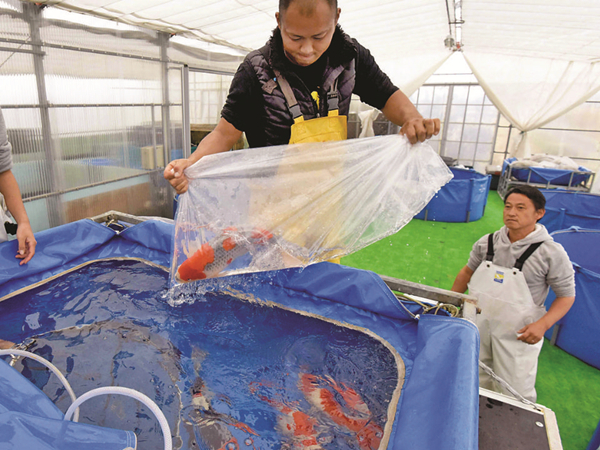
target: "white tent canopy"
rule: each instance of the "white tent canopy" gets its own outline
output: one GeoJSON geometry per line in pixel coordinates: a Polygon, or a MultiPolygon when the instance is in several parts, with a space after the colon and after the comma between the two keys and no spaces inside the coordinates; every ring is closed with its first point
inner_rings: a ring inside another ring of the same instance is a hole
{"type": "Polygon", "coordinates": [[[495,105],[514,126],[523,132],[520,144],[513,152],[514,156],[529,156],[531,152],[528,145],[527,132],[542,126],[584,102],[600,89],[600,3],[596,0],[584,0],[577,2],[558,0],[534,0],[526,2],[487,0],[466,3],[463,7],[463,33],[464,55],[477,79],[495,105]]]}
{"type": "MultiPolygon", "coordinates": [[[[502,113],[515,127],[524,132],[537,128],[584,102],[600,89],[600,2],[596,0],[530,0],[526,2],[515,0],[375,0],[367,2],[356,0],[338,0],[342,11],[340,22],[345,31],[369,48],[382,68],[388,73],[394,82],[410,95],[448,58],[450,52],[443,44],[449,32],[453,34],[478,81],[502,113]]],[[[274,17],[279,2],[271,0],[47,0],[42,3],[135,25],[150,28],[244,51],[262,47],[276,24],[274,17]]],[[[525,155],[528,150],[521,145],[519,151],[525,155]]]]}
{"type": "MultiPolygon", "coordinates": [[[[448,58],[450,52],[444,45],[444,39],[448,34],[448,16],[445,2],[438,0],[370,1],[366,7],[364,0],[340,0],[339,5],[342,9],[340,23],[346,32],[360,41],[362,45],[369,48],[381,66],[390,76],[394,82],[410,95],[448,58]]],[[[278,0],[120,0],[48,0],[40,3],[136,25],[247,51],[259,48],[268,40],[272,30],[276,27],[275,14],[278,8],[278,0]]]]}

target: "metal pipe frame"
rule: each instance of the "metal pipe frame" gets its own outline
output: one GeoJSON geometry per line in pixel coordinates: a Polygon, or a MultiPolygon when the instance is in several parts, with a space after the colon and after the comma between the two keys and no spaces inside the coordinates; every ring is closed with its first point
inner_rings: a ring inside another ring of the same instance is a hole
{"type": "Polygon", "coordinates": [[[437,302],[451,304],[461,308],[461,316],[464,318],[474,322],[479,309],[477,300],[475,297],[455,292],[442,289],[382,275],[379,275],[386,284],[391,290],[428,299],[437,302]]]}
{"type": "MultiPolygon", "coordinates": [[[[162,57],[158,58],[124,53],[107,51],[66,45],[41,42],[42,47],[82,52],[133,59],[155,62],[162,62],[162,57]]],[[[231,72],[224,70],[215,70],[198,68],[194,68],[194,70],[209,73],[234,76],[235,72],[231,72]]],[[[16,39],[4,38],[0,38],[0,42],[25,45],[31,45],[31,42],[16,39]]],[[[181,65],[183,66],[189,64],[185,62],[176,60],[169,60],[170,63],[181,65]]],[[[13,52],[19,50],[12,48],[6,48],[3,50],[13,52]]],[[[22,51],[27,53],[31,53],[34,51],[22,51]]]]}
{"type": "MultiPolygon", "coordinates": [[[[46,87],[42,44],[39,27],[41,19],[41,11],[40,7],[32,3],[23,3],[24,17],[29,24],[31,36],[31,44],[34,51],[33,59],[38,95],[44,151],[49,169],[49,187],[53,192],[60,191],[60,180],[63,179],[58,172],[59,169],[55,163],[56,152],[52,136],[46,87]]],[[[51,228],[64,223],[64,215],[63,206],[59,195],[48,197],[49,224],[51,228]]]]}
{"type": "Polygon", "coordinates": [[[184,158],[188,158],[191,154],[191,135],[190,112],[190,100],[189,77],[189,67],[185,64],[182,69],[182,108],[183,130],[182,129],[183,137],[183,150],[184,158]]]}
{"type": "Polygon", "coordinates": [[[158,172],[162,173],[164,169],[160,168],[142,172],[137,174],[99,182],[75,187],[54,192],[50,192],[46,194],[43,194],[25,198],[23,198],[23,203],[28,202],[46,198],[50,198],[61,195],[103,185],[105,185],[142,176],[146,176],[153,173],[158,172]]]}
{"type": "Polygon", "coordinates": [[[0,46],[0,51],[2,51],[14,53],[21,53],[37,55],[45,56],[45,52],[39,52],[35,50],[18,48],[6,47],[4,47],[0,46]]]}
{"type": "Polygon", "coordinates": [[[160,54],[161,66],[162,98],[162,119],[163,141],[163,160],[166,167],[170,160],[170,112],[169,87],[168,74],[169,70],[168,66],[169,62],[168,57],[169,35],[163,32],[159,32],[160,54]]]}
{"type": "Polygon", "coordinates": [[[147,220],[143,218],[113,210],[104,213],[90,218],[89,219],[101,224],[106,223],[106,224],[117,221],[121,221],[132,224],[136,225],[142,223],[147,220]]]}

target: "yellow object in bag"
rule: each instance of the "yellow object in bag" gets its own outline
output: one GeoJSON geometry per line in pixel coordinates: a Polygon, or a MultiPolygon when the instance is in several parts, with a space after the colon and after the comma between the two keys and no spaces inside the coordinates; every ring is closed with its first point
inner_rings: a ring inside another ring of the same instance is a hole
{"type": "MultiPolygon", "coordinates": [[[[291,127],[289,144],[314,143],[347,140],[347,116],[339,116],[337,86],[337,80],[333,85],[327,99],[328,109],[328,116],[306,120],[304,118],[291,88],[281,73],[276,72],[278,82],[283,92],[295,122],[291,127]]],[[[301,246],[315,245],[313,241],[319,235],[309,230],[320,230],[319,223],[320,219],[311,214],[301,214],[295,213],[295,226],[288,229],[284,236],[289,241],[301,246]]],[[[306,179],[305,198],[311,204],[318,203],[320,196],[316,195],[313,201],[311,193],[314,187],[335,178],[343,170],[343,150],[341,147],[338,160],[331,160],[318,170],[313,170],[313,179],[306,179]]],[[[298,169],[298,165],[309,165],[316,169],[319,163],[315,161],[299,161],[298,149],[290,149],[289,157],[284,159],[278,172],[279,178],[286,183],[290,177],[295,177],[298,169]]],[[[326,248],[338,238],[337,227],[334,227],[327,233],[328,237],[320,244],[326,248]]],[[[336,217],[338,213],[339,205],[331,205],[327,210],[329,215],[336,217]]],[[[314,91],[311,95],[318,107],[320,103],[318,93],[314,91]]],[[[332,258],[329,262],[340,263],[340,258],[332,258]]],[[[337,249],[333,248],[329,251],[335,255],[337,249]]],[[[332,187],[332,189],[339,189],[339,187],[332,187]]]]}

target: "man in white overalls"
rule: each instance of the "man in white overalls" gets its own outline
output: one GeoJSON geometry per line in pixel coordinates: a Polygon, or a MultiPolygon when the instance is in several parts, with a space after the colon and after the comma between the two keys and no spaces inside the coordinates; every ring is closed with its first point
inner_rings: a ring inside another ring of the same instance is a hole
{"type": "MultiPolygon", "coordinates": [[[[553,240],[543,225],[537,223],[545,213],[545,198],[537,188],[530,186],[520,186],[510,190],[506,196],[503,217],[505,226],[495,233],[484,236],[474,244],[468,263],[458,274],[452,287],[453,291],[463,293],[467,290],[478,299],[482,312],[477,318],[477,325],[481,334],[480,360],[506,381],[522,396],[534,402],[536,398],[535,384],[538,358],[543,342],[544,333],[568,312],[575,300],[575,285],[572,265],[564,248],[553,240]],[[557,297],[546,313],[544,303],[551,286],[557,297]]],[[[502,388],[486,373],[480,370],[480,387],[511,395],[502,388]]]]}

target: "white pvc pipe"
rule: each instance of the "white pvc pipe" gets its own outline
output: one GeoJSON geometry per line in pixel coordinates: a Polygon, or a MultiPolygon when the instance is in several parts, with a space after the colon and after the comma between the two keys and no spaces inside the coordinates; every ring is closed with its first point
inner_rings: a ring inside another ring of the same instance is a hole
{"type": "Polygon", "coordinates": [[[82,403],[91,398],[102,395],[109,394],[116,394],[131,397],[139,401],[148,407],[154,414],[159,422],[164,439],[164,450],[172,450],[172,443],[170,427],[164,415],[155,402],[145,395],[133,389],[122,387],[110,386],[112,387],[103,387],[91,390],[81,396],[74,401],[65,414],[64,420],[69,420],[73,413],[82,403]]]}
{"type": "MultiPolygon", "coordinates": [[[[22,350],[14,349],[5,349],[0,351],[0,356],[9,355],[13,356],[17,355],[29,358],[34,360],[40,363],[49,369],[53,373],[57,376],[67,391],[73,403],[76,401],[76,397],[68,381],[59,370],[58,368],[48,361],[42,357],[34,353],[22,350]]],[[[77,407],[73,420],[75,422],[77,422],[79,418],[79,410],[77,407]]]]}

